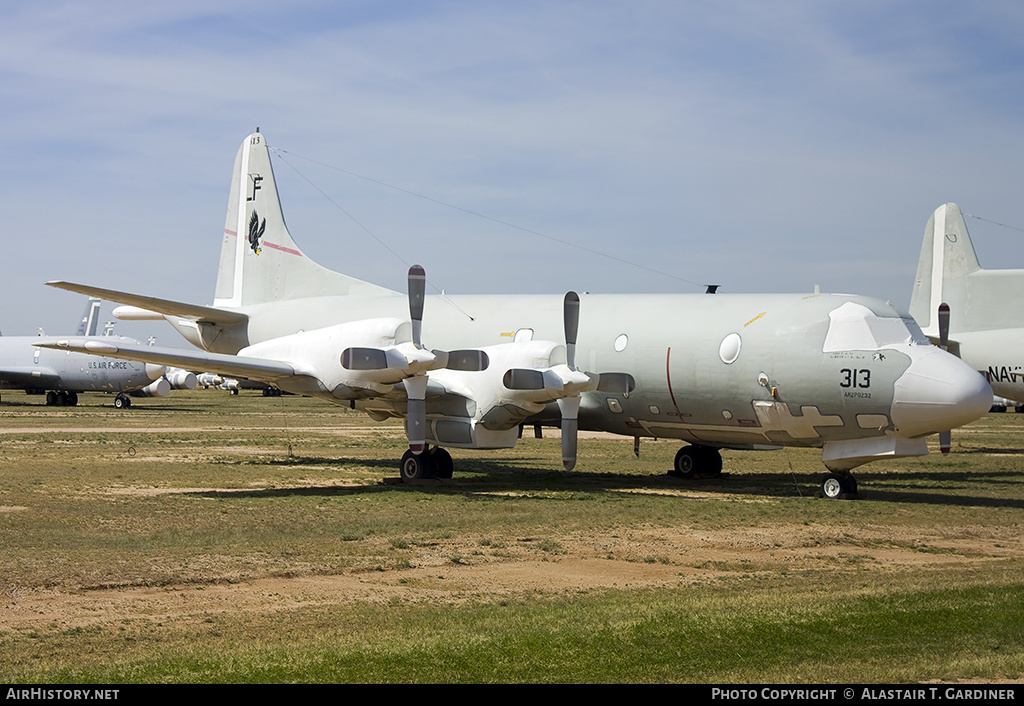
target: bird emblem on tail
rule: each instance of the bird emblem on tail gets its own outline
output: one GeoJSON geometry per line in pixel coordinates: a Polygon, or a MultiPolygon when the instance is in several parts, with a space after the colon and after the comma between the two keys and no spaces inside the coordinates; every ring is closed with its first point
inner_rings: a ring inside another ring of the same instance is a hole
{"type": "Polygon", "coordinates": [[[261,251],[260,245],[266,226],[266,219],[264,218],[261,222],[255,209],[251,215],[249,222],[248,239],[249,244],[254,253],[258,255],[261,251]]]}

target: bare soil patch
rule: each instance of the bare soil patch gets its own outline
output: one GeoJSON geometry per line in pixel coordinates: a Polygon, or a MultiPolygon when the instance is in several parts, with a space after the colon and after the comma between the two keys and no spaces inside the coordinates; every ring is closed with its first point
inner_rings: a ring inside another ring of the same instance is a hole
{"type": "MultiPolygon", "coordinates": [[[[678,587],[716,581],[728,576],[829,570],[898,572],[908,568],[945,570],[1021,558],[1024,544],[1018,536],[991,528],[963,528],[963,533],[953,537],[940,532],[898,531],[888,527],[859,528],[856,539],[835,527],[795,525],[685,533],[659,528],[627,530],[610,534],[550,536],[558,550],[543,558],[473,554],[474,547],[460,542],[439,542],[418,548],[407,569],[368,567],[332,575],[314,574],[164,586],[87,587],[75,592],[12,588],[0,607],[0,630],[66,629],[141,619],[162,623],[191,622],[215,615],[252,612],[265,614],[302,607],[321,607],[365,601],[379,604],[426,601],[451,603],[470,600],[498,600],[528,593],[553,595],[604,589],[634,589],[678,587]]],[[[536,538],[517,539],[516,544],[527,545],[536,538]]]]}

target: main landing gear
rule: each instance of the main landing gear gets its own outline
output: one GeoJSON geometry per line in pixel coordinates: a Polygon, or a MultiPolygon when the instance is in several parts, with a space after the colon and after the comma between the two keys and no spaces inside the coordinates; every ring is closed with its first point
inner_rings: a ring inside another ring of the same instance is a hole
{"type": "Polygon", "coordinates": [[[719,448],[698,445],[690,445],[681,448],[676,455],[673,470],[668,474],[676,477],[691,478],[710,478],[720,476],[722,471],[722,458],[719,448]]]}
{"type": "Polygon", "coordinates": [[[823,477],[820,486],[820,496],[829,499],[854,499],[858,498],[857,483],[853,475],[848,471],[834,471],[823,477]]]}
{"type": "Polygon", "coordinates": [[[46,405],[51,406],[75,406],[78,402],[78,397],[76,392],[72,391],[48,391],[46,394],[46,405]]]}
{"type": "Polygon", "coordinates": [[[406,451],[401,460],[400,473],[402,481],[407,483],[414,481],[433,478],[440,479],[450,479],[453,474],[453,461],[449,452],[441,447],[435,446],[425,450],[419,454],[415,454],[410,450],[406,451]]]}

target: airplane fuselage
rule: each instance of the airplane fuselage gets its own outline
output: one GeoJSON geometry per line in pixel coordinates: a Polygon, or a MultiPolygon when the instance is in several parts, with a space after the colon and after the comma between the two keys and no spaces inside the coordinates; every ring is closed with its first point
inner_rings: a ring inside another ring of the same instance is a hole
{"type": "Polygon", "coordinates": [[[1005,328],[985,331],[957,332],[956,352],[969,365],[980,372],[989,382],[995,395],[1019,402],[1024,401],[1024,352],[1019,345],[1024,339],[1024,329],[1016,328],[1005,328]]]}
{"type": "MultiPolygon", "coordinates": [[[[974,373],[931,345],[905,313],[872,298],[843,295],[582,295],[576,361],[581,370],[629,372],[637,384],[630,393],[585,392],[580,407],[580,428],[639,437],[675,438],[715,447],[822,446],[829,442],[878,440],[877,449],[896,448],[895,436],[921,451],[923,435],[963,423],[955,419],[920,419],[931,398],[917,375],[906,376],[914,361],[950,362],[952,377],[969,378],[974,373]],[[852,316],[832,316],[843,306],[852,316]],[[871,324],[888,330],[873,336],[871,324]]],[[[526,340],[559,342],[562,337],[562,297],[547,295],[428,296],[422,334],[427,348],[480,348],[512,354],[526,340]]],[[[408,319],[408,304],[403,296],[325,297],[269,303],[238,309],[250,317],[246,332],[235,331],[229,340],[244,341],[254,347],[225,352],[251,354],[264,343],[294,336],[301,350],[301,338],[323,328],[369,319],[408,319]]],[[[327,370],[349,343],[340,340],[318,369],[319,390],[303,387],[294,391],[350,405],[342,366],[327,370]]],[[[383,394],[356,404],[376,416],[404,415],[404,396],[383,394]]],[[[167,317],[188,339],[212,349],[225,338],[203,341],[192,321],[167,317]]],[[[476,390],[489,387],[483,380],[503,370],[459,374],[461,382],[476,390]]],[[[454,446],[509,445],[507,435],[487,444],[481,437],[460,445],[459,440],[430,437],[433,442],[454,446]]],[[[557,411],[550,408],[523,421],[557,422],[557,411]]],[[[427,415],[436,418],[451,412],[433,406],[428,396],[427,415]]],[[[445,385],[444,373],[430,374],[445,385]]]]}
{"type": "MultiPolygon", "coordinates": [[[[52,285],[121,302],[115,316],[167,319],[202,354],[135,346],[94,348],[94,352],[261,381],[285,390],[363,409],[373,418],[404,417],[409,447],[399,466],[404,480],[451,476],[452,460],[445,448],[499,448],[513,446],[524,424],[561,424],[563,466],[575,467],[577,429],[603,430],[632,437],[680,438],[691,443],[678,452],[674,469],[684,476],[696,468],[720,472],[722,448],[822,447],[822,459],[833,474],[823,483],[822,494],[835,498],[857,492],[848,470],[878,458],[928,453],[924,437],[977,420],[991,405],[992,390],[980,375],[954,356],[931,345],[913,319],[881,301],[849,295],[726,295],[602,294],[425,296],[426,272],[419,264],[409,268],[407,296],[321,266],[304,254],[287,230],[265,138],[258,132],[246,137],[236,154],[212,306],[201,306],[64,282],[52,285]]],[[[39,344],[85,351],[83,342],[65,339],[39,344]]],[[[430,244],[422,245],[434,257],[446,257],[430,244]]]]}

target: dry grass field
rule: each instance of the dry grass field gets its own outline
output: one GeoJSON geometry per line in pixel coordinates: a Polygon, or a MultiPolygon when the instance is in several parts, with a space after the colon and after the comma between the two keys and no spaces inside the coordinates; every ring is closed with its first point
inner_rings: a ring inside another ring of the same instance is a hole
{"type": "Polygon", "coordinates": [[[196,390],[115,410],[110,397],[86,394],[75,408],[45,407],[42,398],[6,391],[0,404],[0,680],[7,682],[824,682],[1012,681],[1024,676],[1024,540],[1024,414],[993,414],[954,434],[954,454],[876,463],[858,470],[861,501],[829,501],[813,497],[822,468],[818,451],[726,452],[723,479],[687,481],[668,477],[677,442],[645,440],[636,460],[631,439],[583,434],[577,471],[562,472],[557,430],[506,451],[455,451],[455,478],[406,487],[396,477],[404,440],[400,423],[376,424],[363,415],[308,399],[196,390]]]}

